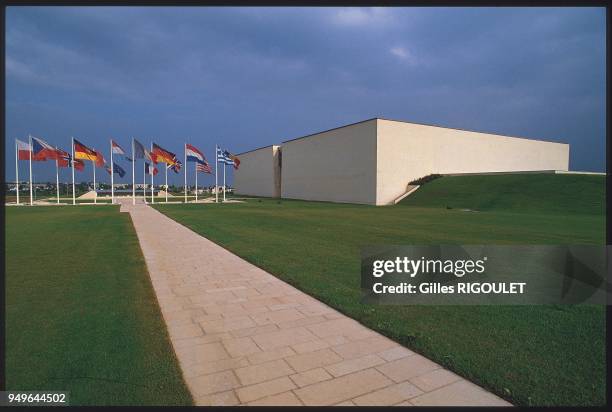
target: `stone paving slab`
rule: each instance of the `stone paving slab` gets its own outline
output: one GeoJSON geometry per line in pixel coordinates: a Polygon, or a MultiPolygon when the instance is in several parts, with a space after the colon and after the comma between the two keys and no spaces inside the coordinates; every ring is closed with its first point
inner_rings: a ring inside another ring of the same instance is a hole
{"type": "Polygon", "coordinates": [[[130,213],[169,334],[185,380],[197,405],[395,405],[512,406],[508,402],[446,370],[439,365],[356,322],[142,203],[132,205],[130,200],[120,199],[122,211],[130,213]]]}

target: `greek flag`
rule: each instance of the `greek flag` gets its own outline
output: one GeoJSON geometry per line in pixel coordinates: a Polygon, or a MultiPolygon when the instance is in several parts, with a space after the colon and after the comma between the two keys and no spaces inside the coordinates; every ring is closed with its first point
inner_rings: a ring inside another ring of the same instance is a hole
{"type": "Polygon", "coordinates": [[[228,152],[221,149],[222,148],[217,147],[217,162],[222,163],[230,165],[234,165],[234,161],[228,156],[228,152]]]}

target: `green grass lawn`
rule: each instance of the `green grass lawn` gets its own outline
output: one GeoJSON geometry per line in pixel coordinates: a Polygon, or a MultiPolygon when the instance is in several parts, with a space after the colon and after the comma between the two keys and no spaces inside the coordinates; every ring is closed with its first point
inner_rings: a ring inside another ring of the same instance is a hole
{"type": "Polygon", "coordinates": [[[191,405],[191,397],[182,379],[164,324],[129,215],[119,212],[119,207],[104,208],[44,207],[22,208],[6,207],[6,339],[6,388],[12,390],[70,390],[70,404],[87,405],[191,405]]]}
{"type": "Polygon", "coordinates": [[[360,304],[360,247],[371,244],[554,244],[570,243],[604,244],[605,220],[603,212],[605,178],[600,176],[548,175],[502,176],[441,178],[425,185],[399,205],[386,207],[265,199],[250,199],[244,203],[226,204],[155,205],[158,210],[364,324],[390,337],[518,405],[602,405],[605,401],[605,308],[598,306],[371,306],[360,304]],[[477,209],[480,213],[464,212],[462,208],[477,209]]]}

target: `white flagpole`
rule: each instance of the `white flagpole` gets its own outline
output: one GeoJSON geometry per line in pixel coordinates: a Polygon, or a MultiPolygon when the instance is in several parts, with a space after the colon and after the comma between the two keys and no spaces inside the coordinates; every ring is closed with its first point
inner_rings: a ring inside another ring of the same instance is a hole
{"type": "MultiPolygon", "coordinates": [[[[154,205],[154,177],[153,170],[151,170],[151,177],[152,191],[151,189],[152,197],[152,202],[154,205]]],[[[153,145],[151,142],[151,154],[153,150],[152,145],[153,145]]],[[[154,167],[153,165],[153,161],[152,160],[151,166],[154,167]]],[[[152,153],[151,158],[153,155],[152,153]]]]}
{"type": "Polygon", "coordinates": [[[194,162],[195,170],[195,201],[197,204],[198,198],[198,186],[197,182],[198,174],[197,166],[197,162],[194,162]]]}
{"type": "Polygon", "coordinates": [[[226,163],[224,163],[223,166],[223,202],[227,201],[226,200],[226,163]]]}
{"type": "Polygon", "coordinates": [[[29,154],[29,170],[30,198],[30,204],[32,207],[33,203],[33,199],[32,178],[32,150],[33,152],[32,139],[30,134],[29,136],[30,151],[29,154]]]}
{"type": "Polygon", "coordinates": [[[57,146],[56,149],[56,182],[57,200],[57,204],[61,203],[60,202],[60,198],[59,179],[59,168],[57,154],[57,146]]]}
{"type": "Polygon", "coordinates": [[[169,202],[168,201],[168,188],[167,175],[168,165],[169,164],[165,163],[165,203],[169,202]]]}
{"type": "MultiPolygon", "coordinates": [[[[93,171],[93,189],[95,194],[94,199],[94,204],[97,204],[97,200],[96,181],[96,166],[95,161],[92,161],[93,171]]],[[[95,152],[95,149],[94,150],[95,152]]]]}
{"type": "Polygon", "coordinates": [[[71,158],[72,166],[71,164],[72,170],[72,187],[73,201],[73,205],[76,205],[75,190],[75,169],[74,148],[74,139],[72,136],[71,149],[71,158]]]}
{"type": "Polygon", "coordinates": [[[187,161],[186,148],[186,144],[185,142],[184,149],[184,162],[185,160],[184,167],[184,193],[185,203],[187,203],[187,161]]]}
{"type": "Polygon", "coordinates": [[[216,199],[216,203],[218,203],[218,147],[216,144],[215,149],[215,189],[216,199]]]}
{"type": "Polygon", "coordinates": [[[143,160],[143,202],[146,203],[147,203],[146,198],[146,163],[144,159],[143,160]]]}
{"type": "Polygon", "coordinates": [[[113,152],[113,148],[112,139],[110,140],[111,146],[111,151],[110,155],[111,165],[111,203],[114,204],[114,169],[113,152]]]}
{"type": "Polygon", "coordinates": [[[133,205],[135,205],[135,154],[134,156],[135,149],[134,136],[132,139],[132,180],[133,186],[132,184],[133,192],[133,205]]]}
{"type": "Polygon", "coordinates": [[[16,197],[17,205],[21,204],[20,203],[19,194],[19,181],[18,162],[18,146],[17,139],[15,139],[15,149],[16,158],[15,156],[16,174],[16,197]]]}

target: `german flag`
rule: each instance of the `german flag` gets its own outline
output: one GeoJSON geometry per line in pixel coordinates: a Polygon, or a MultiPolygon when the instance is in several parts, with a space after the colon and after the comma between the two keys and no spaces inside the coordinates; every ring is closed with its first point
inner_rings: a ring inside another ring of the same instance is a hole
{"type": "Polygon", "coordinates": [[[154,160],[155,163],[161,162],[169,165],[173,165],[178,161],[175,154],[164,149],[157,145],[158,144],[153,143],[153,148],[151,154],[155,155],[154,160]]]}
{"type": "Polygon", "coordinates": [[[88,160],[96,162],[98,161],[98,156],[97,152],[89,148],[75,139],[74,140],[74,159],[81,159],[88,160]]]}

